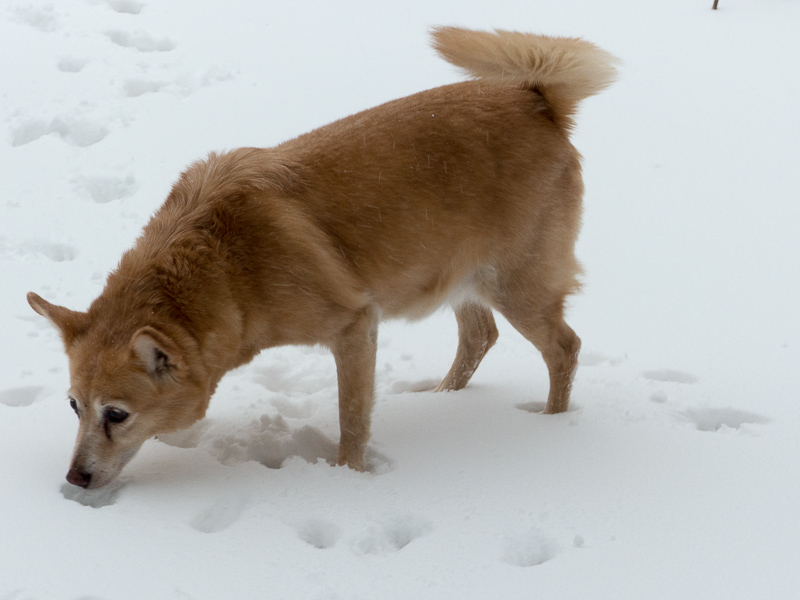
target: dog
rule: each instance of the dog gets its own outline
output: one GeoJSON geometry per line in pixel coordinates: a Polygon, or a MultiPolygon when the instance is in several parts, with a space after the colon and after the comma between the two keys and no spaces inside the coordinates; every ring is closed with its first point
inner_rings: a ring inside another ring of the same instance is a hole
{"type": "Polygon", "coordinates": [[[437,391],[463,389],[498,335],[491,309],[497,310],[540,351],[549,370],[550,387],[545,413],[566,412],[581,341],[564,320],[564,298],[578,290],[580,267],[573,251],[580,224],[583,187],[579,154],[568,139],[579,101],[606,88],[615,78],[615,57],[586,41],[503,31],[483,32],[443,26],[432,30],[433,45],[442,57],[471,75],[470,80],[429,90],[363,111],[269,149],[243,148],[209,157],[188,167],[86,312],[75,312],[28,293],[29,305],[59,329],[70,364],[69,402],[79,417],[79,430],[67,481],[83,488],[100,488],[114,479],[149,437],[188,427],[204,416],[215,388],[225,373],[248,362],[263,349],[287,344],[324,345],[333,352],[338,376],[340,439],[337,463],[362,471],[373,403],[378,325],[383,318],[420,319],[446,303],[453,306],[459,329],[456,358],[437,391]]]}

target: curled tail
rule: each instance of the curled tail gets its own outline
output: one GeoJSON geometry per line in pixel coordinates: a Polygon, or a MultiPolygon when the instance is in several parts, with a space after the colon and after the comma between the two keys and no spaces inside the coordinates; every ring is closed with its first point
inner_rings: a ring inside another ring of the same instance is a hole
{"type": "Polygon", "coordinates": [[[619,62],[614,56],[591,43],[577,38],[561,38],[498,30],[494,33],[450,27],[439,27],[432,30],[432,45],[445,59],[474,77],[507,82],[531,88],[541,93],[556,117],[568,127],[580,101],[605,89],[617,78],[615,65],[619,62]]]}

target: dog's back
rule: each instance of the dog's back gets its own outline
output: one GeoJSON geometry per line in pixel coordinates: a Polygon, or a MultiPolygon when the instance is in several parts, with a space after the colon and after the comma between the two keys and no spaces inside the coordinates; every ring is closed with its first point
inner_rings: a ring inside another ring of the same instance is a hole
{"type": "Polygon", "coordinates": [[[549,268],[553,287],[572,291],[579,265],[569,257],[579,224],[581,184],[579,156],[567,138],[577,101],[608,86],[614,76],[613,57],[586,41],[504,32],[494,34],[442,27],[434,31],[434,46],[445,58],[476,76],[476,80],[438,88],[399,99],[336,122],[277,147],[281,154],[299,167],[298,178],[304,189],[296,199],[331,237],[343,259],[378,302],[385,316],[424,316],[461,288],[470,288],[492,275],[499,263],[506,266],[528,256],[560,255],[549,268]]]}

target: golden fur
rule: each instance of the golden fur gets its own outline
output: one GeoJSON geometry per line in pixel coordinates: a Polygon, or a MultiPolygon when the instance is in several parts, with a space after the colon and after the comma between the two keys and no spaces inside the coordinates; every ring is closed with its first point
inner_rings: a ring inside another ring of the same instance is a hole
{"type": "Polygon", "coordinates": [[[541,351],[549,369],[551,384],[546,413],[566,411],[580,340],[563,320],[564,297],[576,290],[579,266],[572,251],[580,225],[582,186],[579,156],[567,137],[578,101],[606,87],[614,77],[613,58],[588,42],[509,32],[487,33],[441,27],[433,32],[434,46],[447,59],[477,78],[402,98],[333,123],[271,149],[245,148],[211,156],[183,173],[169,195],[87,312],[74,312],[29,293],[30,305],[60,328],[70,363],[71,396],[82,419],[68,481],[88,488],[109,483],[149,436],[189,426],[204,415],[211,396],[224,373],[249,361],[263,349],[286,344],[325,344],[334,354],[338,373],[341,435],[338,463],[362,469],[373,397],[377,327],[381,318],[421,318],[446,302],[454,307],[459,328],[457,357],[438,390],[462,389],[498,336],[491,309],[496,309],[541,351]]]}

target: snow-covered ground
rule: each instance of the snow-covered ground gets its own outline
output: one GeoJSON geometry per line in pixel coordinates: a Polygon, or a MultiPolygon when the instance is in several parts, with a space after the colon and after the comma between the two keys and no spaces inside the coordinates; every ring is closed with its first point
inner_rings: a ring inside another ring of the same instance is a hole
{"type": "Polygon", "coordinates": [[[710,11],[712,0],[421,1],[105,0],[9,1],[0,6],[0,473],[0,600],[257,599],[771,598],[795,598],[800,588],[800,435],[800,4],[787,0],[720,0],[720,11],[710,11]],[[501,336],[466,390],[454,394],[413,393],[445,375],[456,349],[455,319],[447,310],[419,323],[389,322],[381,328],[370,473],[329,466],[338,439],[335,370],[331,356],[320,347],[270,350],[222,381],[206,420],[187,432],[148,442],[112,488],[87,494],[64,482],[77,424],[65,398],[69,375],[58,336],[24,301],[29,290],[76,309],[85,309],[183,167],[213,149],[272,145],[359,109],[461,78],[428,47],[426,28],[436,23],[586,37],[624,59],[621,78],[611,89],[584,103],[574,141],[585,157],[586,213],[578,250],[587,270],[585,292],[573,300],[569,320],[585,343],[569,413],[542,416],[548,381],[541,357],[506,322],[500,322],[501,336]]]}

